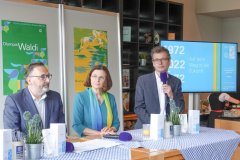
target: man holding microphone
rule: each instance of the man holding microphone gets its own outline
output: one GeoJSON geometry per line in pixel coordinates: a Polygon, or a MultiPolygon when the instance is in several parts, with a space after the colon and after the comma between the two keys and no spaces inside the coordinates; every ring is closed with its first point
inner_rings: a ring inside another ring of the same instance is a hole
{"type": "Polygon", "coordinates": [[[153,66],[155,70],[154,72],[139,77],[136,85],[135,100],[135,105],[134,110],[138,117],[137,124],[136,122],[135,129],[142,128],[142,124],[150,124],[150,114],[159,114],[168,115],[170,111],[169,103],[170,99],[175,101],[176,106],[180,108],[180,112],[184,110],[184,101],[182,92],[181,81],[176,77],[168,73],[167,72],[169,67],[171,63],[171,57],[168,49],[159,46],[152,48],[151,54],[153,66]],[[160,76],[161,73],[161,78],[160,76]]]}

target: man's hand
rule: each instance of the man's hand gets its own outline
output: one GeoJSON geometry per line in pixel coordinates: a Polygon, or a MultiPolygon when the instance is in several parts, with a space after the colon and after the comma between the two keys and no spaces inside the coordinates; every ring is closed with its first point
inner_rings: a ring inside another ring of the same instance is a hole
{"type": "Polygon", "coordinates": [[[170,99],[173,99],[173,95],[172,91],[171,86],[167,84],[163,84],[162,86],[163,88],[163,92],[167,94],[170,99]]]}

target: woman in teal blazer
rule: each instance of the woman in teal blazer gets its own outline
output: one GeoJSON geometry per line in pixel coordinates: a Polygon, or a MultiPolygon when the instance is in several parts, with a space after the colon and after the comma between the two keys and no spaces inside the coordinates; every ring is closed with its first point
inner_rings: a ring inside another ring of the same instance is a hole
{"type": "Polygon", "coordinates": [[[107,134],[116,132],[119,128],[120,124],[117,111],[117,107],[114,96],[107,92],[112,86],[112,81],[108,69],[104,66],[97,65],[90,71],[84,84],[88,88],[83,91],[77,94],[74,102],[73,117],[72,128],[77,132],[79,136],[96,135],[107,134]]]}

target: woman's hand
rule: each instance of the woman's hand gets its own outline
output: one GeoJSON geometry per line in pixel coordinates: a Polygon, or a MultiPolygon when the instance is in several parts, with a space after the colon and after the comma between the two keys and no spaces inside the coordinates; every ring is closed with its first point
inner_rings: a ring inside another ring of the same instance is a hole
{"type": "Polygon", "coordinates": [[[114,127],[104,127],[101,131],[101,132],[103,135],[108,134],[115,134],[116,130],[116,128],[114,127]]]}

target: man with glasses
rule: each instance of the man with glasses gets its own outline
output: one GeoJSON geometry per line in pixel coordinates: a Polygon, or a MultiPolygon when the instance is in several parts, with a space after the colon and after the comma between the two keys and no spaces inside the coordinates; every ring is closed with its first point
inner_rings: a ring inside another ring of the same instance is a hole
{"type": "Polygon", "coordinates": [[[179,107],[182,112],[184,108],[184,101],[182,92],[181,81],[176,77],[168,73],[167,72],[169,67],[171,63],[171,57],[168,50],[163,47],[157,46],[152,49],[151,54],[153,66],[155,70],[153,73],[147,74],[139,77],[136,85],[135,100],[135,105],[134,110],[138,117],[137,122],[135,126],[135,129],[142,128],[142,124],[150,124],[150,114],[157,114],[168,115],[170,111],[169,102],[170,100],[174,100],[177,107],[179,107]],[[160,74],[164,72],[167,73],[167,83],[161,81],[160,74]]]}
{"type": "Polygon", "coordinates": [[[43,128],[49,128],[51,123],[65,123],[65,117],[63,111],[63,106],[60,94],[54,91],[49,90],[49,86],[52,75],[48,71],[44,64],[40,62],[36,62],[38,63],[33,63],[28,66],[25,73],[25,78],[27,85],[27,87],[19,91],[18,93],[8,96],[5,101],[5,107],[3,117],[4,124],[4,128],[8,129],[12,129],[19,130],[22,132],[26,132],[25,120],[23,119],[23,115],[25,111],[29,111],[32,115],[39,114],[42,120],[43,128]]]}

